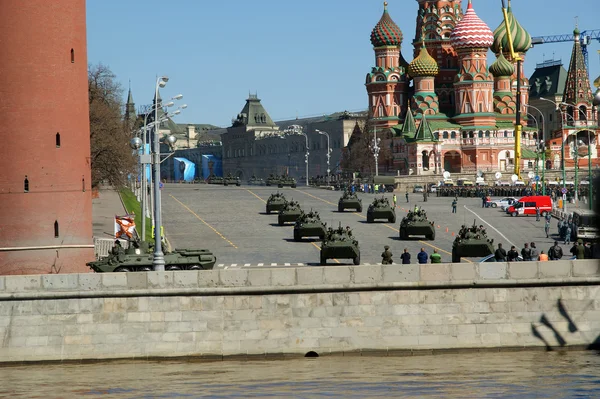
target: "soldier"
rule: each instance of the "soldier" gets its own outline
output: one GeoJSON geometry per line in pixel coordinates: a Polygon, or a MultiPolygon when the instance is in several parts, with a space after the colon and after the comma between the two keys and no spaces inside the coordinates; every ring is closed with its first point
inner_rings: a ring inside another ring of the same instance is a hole
{"type": "Polygon", "coordinates": [[[393,199],[393,205],[395,209],[397,205],[397,199],[396,194],[393,194],[392,201],[393,199]]]}
{"type": "Polygon", "coordinates": [[[408,202],[409,204],[409,196],[408,189],[405,194],[407,204],[408,202]]]}
{"type": "Polygon", "coordinates": [[[392,264],[393,262],[392,257],[393,255],[389,249],[390,247],[386,245],[385,247],[384,245],[384,251],[381,256],[382,256],[382,264],[385,265],[392,264]]]}
{"type": "Polygon", "coordinates": [[[452,213],[457,213],[456,209],[457,207],[457,199],[455,198],[452,203],[452,213]]]}
{"type": "Polygon", "coordinates": [[[111,252],[113,255],[117,255],[122,252],[123,252],[123,249],[119,240],[115,240],[114,245],[111,250],[111,252]]]}
{"type": "Polygon", "coordinates": [[[424,202],[427,202],[428,192],[427,194],[427,190],[426,188],[423,192],[423,198],[424,202]]]}

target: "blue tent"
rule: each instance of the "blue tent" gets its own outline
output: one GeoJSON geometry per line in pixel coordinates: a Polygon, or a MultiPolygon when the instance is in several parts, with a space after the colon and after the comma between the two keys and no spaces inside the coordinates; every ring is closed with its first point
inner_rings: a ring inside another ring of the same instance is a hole
{"type": "Polygon", "coordinates": [[[207,179],[210,175],[212,169],[212,173],[217,176],[223,176],[222,159],[218,158],[213,155],[202,155],[202,178],[207,179]]]}
{"type": "Polygon", "coordinates": [[[174,176],[176,181],[184,180],[189,182],[194,180],[196,172],[196,165],[192,162],[185,158],[178,157],[174,157],[174,176]]]}

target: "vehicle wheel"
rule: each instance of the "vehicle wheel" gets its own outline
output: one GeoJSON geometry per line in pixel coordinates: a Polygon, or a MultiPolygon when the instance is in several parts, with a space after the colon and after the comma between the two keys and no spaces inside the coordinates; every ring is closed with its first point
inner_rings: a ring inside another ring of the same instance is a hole
{"type": "Polygon", "coordinates": [[[362,211],[362,207],[359,207],[357,210],[358,213],[361,213],[362,211]]]}
{"type": "Polygon", "coordinates": [[[325,236],[325,234],[321,234],[320,236],[319,234],[319,238],[322,242],[324,240],[325,236]]]}
{"type": "Polygon", "coordinates": [[[283,185],[282,184],[278,184],[278,188],[283,188],[283,185]]]}
{"type": "Polygon", "coordinates": [[[344,212],[344,208],[340,205],[338,205],[338,212],[344,212]]]}
{"type": "Polygon", "coordinates": [[[228,183],[226,182],[224,182],[224,186],[228,186],[228,183]]]}
{"type": "Polygon", "coordinates": [[[285,222],[284,223],[283,219],[279,218],[278,221],[279,226],[283,226],[285,222]]]}
{"type": "Polygon", "coordinates": [[[513,217],[515,217],[519,214],[516,212],[517,211],[511,213],[512,218],[513,217]]]}
{"type": "Polygon", "coordinates": [[[297,186],[295,184],[290,187],[292,188],[296,188],[297,186]]]}
{"type": "Polygon", "coordinates": [[[131,270],[129,268],[125,267],[119,267],[115,269],[114,272],[130,272],[131,270]]]}
{"type": "Polygon", "coordinates": [[[457,254],[455,249],[453,247],[452,254],[452,263],[460,263],[461,259],[461,255],[460,257],[459,254],[457,254]]]}
{"type": "Polygon", "coordinates": [[[388,219],[389,221],[389,223],[395,223],[396,221],[396,215],[393,215],[392,217],[388,219]]]}
{"type": "Polygon", "coordinates": [[[236,183],[236,186],[239,186],[237,187],[241,186],[241,183],[236,183]]]}
{"type": "Polygon", "coordinates": [[[543,211],[541,214],[542,217],[546,217],[548,213],[549,212],[543,211]]]}
{"type": "Polygon", "coordinates": [[[176,265],[169,265],[171,266],[166,266],[165,269],[167,271],[176,271],[181,270],[181,267],[176,265]]]}
{"type": "Polygon", "coordinates": [[[266,211],[267,214],[270,214],[271,213],[269,208],[267,208],[266,211]]]}
{"type": "Polygon", "coordinates": [[[497,206],[497,204],[495,203],[491,203],[491,207],[494,208],[498,207],[497,206]]]}
{"type": "Polygon", "coordinates": [[[373,223],[374,221],[373,217],[371,215],[367,215],[367,222],[369,223],[373,223]]]}
{"type": "Polygon", "coordinates": [[[320,264],[324,266],[325,265],[327,264],[327,258],[323,255],[325,254],[321,254],[320,259],[320,264]]]}
{"type": "Polygon", "coordinates": [[[436,235],[435,231],[430,235],[429,234],[428,239],[433,241],[434,240],[435,240],[436,235]]]}
{"type": "Polygon", "coordinates": [[[148,266],[143,266],[139,268],[138,267],[138,271],[147,272],[152,271],[152,268],[148,266]]]}
{"type": "Polygon", "coordinates": [[[360,265],[360,253],[355,257],[354,256],[353,261],[354,265],[360,265]]]}
{"type": "Polygon", "coordinates": [[[197,265],[193,265],[189,266],[188,270],[203,270],[201,266],[196,264],[197,265]]]}
{"type": "Polygon", "coordinates": [[[296,241],[300,241],[301,239],[301,237],[298,230],[294,230],[294,240],[296,241]]]}

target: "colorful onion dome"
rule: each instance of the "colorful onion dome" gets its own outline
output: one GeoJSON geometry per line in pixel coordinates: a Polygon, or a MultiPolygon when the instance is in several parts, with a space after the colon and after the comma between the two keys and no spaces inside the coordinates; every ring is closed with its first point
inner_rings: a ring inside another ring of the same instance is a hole
{"type": "Polygon", "coordinates": [[[391,18],[387,10],[387,1],[384,4],[384,11],[380,20],[371,32],[371,42],[374,47],[389,46],[400,46],[403,39],[403,35],[400,29],[391,18]]]}
{"type": "MultiPolygon", "coordinates": [[[[530,35],[520,24],[517,20],[512,11],[510,1],[508,3],[507,13],[511,31],[511,35],[513,39],[513,47],[515,53],[526,53],[532,46],[532,39],[530,35]]],[[[506,33],[506,26],[504,20],[494,32],[494,42],[491,48],[494,53],[499,53],[501,48],[503,48],[508,51],[510,47],[509,46],[508,39],[506,33]]]]}
{"type": "Polygon", "coordinates": [[[595,79],[593,83],[596,88],[600,89],[600,75],[599,77],[595,79]]]}
{"type": "Polygon", "coordinates": [[[496,61],[489,67],[489,72],[493,74],[496,77],[510,77],[514,72],[514,65],[505,58],[502,52],[502,47],[500,47],[500,51],[496,61]]]}
{"type": "Polygon", "coordinates": [[[436,76],[440,70],[436,61],[428,52],[423,41],[420,53],[409,65],[408,70],[409,75],[413,77],[436,76]]]}
{"type": "Polygon", "coordinates": [[[472,4],[472,0],[469,0],[467,11],[460,22],[455,27],[451,33],[451,44],[455,49],[468,48],[488,48],[492,45],[494,38],[490,29],[476,14],[472,4]]]}

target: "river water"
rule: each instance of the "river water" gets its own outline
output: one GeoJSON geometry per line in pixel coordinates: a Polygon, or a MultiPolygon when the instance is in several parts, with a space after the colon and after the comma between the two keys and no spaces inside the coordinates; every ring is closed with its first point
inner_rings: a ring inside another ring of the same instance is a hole
{"type": "Polygon", "coordinates": [[[335,357],[303,358],[290,360],[190,362],[181,361],[139,362],[116,362],[89,364],[8,366],[0,368],[0,398],[271,398],[520,398],[600,398],[600,355],[596,352],[583,352],[564,352],[473,353],[402,357],[335,357]]]}

